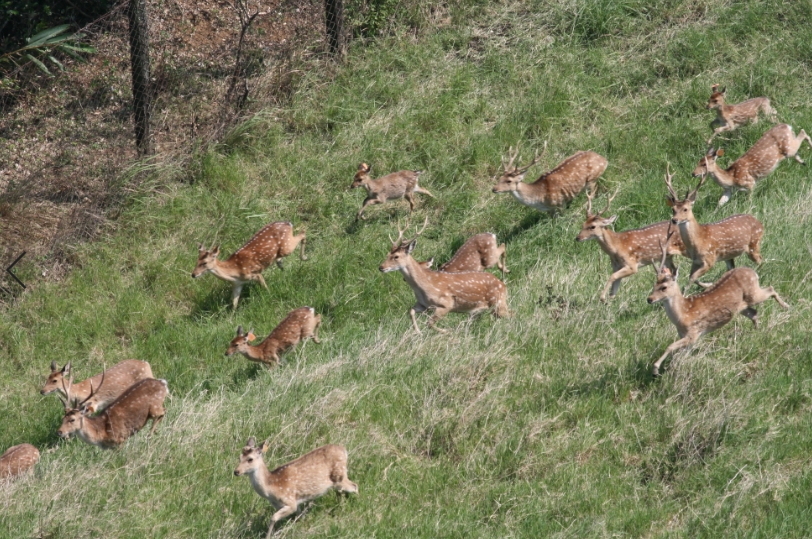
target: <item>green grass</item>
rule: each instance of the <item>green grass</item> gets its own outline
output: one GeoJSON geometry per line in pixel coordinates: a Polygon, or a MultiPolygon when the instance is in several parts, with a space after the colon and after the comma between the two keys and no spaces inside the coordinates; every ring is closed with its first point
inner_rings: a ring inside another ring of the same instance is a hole
{"type": "MultiPolygon", "coordinates": [[[[44,453],[34,475],[2,488],[0,537],[261,537],[273,511],[233,469],[247,437],[270,438],[269,464],[279,464],[327,442],[347,445],[351,478],[361,489],[358,497],[319,499],[302,518],[282,524],[278,536],[427,537],[798,537],[810,534],[812,424],[810,237],[810,171],[791,160],[758,185],[752,197],[737,192],[727,206],[716,208],[721,190],[712,182],[701,190],[694,212],[703,223],[746,211],[765,223],[761,283],[774,286],[793,307],[785,313],[772,302],[762,305],[759,331],[744,316],[700,341],[695,349],[666,364],[663,378],[651,379],[650,365],[677,336],[661,307],[645,304],[654,279],[650,268],[624,281],[617,299],[605,306],[596,299],[611,269],[596,244],[573,242],[584,218],[584,196],[554,219],[489,191],[502,155],[519,142],[525,159],[548,140],[548,155],[529,177],[579,149],[593,149],[609,159],[597,205],[616,189],[617,231],[667,218],[662,177],[670,161],[678,189],[695,185],[688,175],[704,151],[713,115],[704,109],[712,82],[725,84],[730,102],[767,94],[784,122],[811,130],[812,8],[808,2],[671,0],[663,2],[593,0],[570,2],[484,3],[446,8],[416,34],[408,30],[352,48],[345,65],[327,79],[310,70],[288,107],[273,110],[198,164],[194,183],[161,186],[131,199],[108,238],[77,250],[77,267],[62,283],[38,280],[33,265],[22,270],[32,289],[0,319],[0,448],[32,442],[44,453]],[[348,188],[357,165],[366,160],[377,174],[405,168],[425,169],[420,182],[438,198],[421,197],[412,222],[430,221],[414,254],[444,262],[470,234],[490,230],[507,242],[509,303],[516,316],[501,320],[452,314],[440,323],[452,333],[412,332],[407,312],[414,296],[400,276],[378,272],[397,224],[406,221],[406,202],[369,207],[366,222],[352,222],[364,195],[348,188]],[[37,394],[51,360],[70,361],[81,378],[129,357],[147,360],[171,388],[167,417],[153,438],[139,433],[119,450],[105,451],[57,437],[60,403],[37,394]],[[308,262],[291,255],[284,271],[267,270],[269,290],[247,285],[236,313],[230,310],[230,286],[210,276],[192,281],[197,242],[218,243],[230,254],[263,224],[284,219],[308,230],[308,262]],[[292,308],[311,304],[324,318],[321,343],[296,348],[272,371],[223,353],[239,324],[265,336],[292,308]]],[[[765,121],[716,138],[731,158],[744,152],[769,127],[765,121]]],[[[724,273],[720,263],[707,277],[724,273]]]]}

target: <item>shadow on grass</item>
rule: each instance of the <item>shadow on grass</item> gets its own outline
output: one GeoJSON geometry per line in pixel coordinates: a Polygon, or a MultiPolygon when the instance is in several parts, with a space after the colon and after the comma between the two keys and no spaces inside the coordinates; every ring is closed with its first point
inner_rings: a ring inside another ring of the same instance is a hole
{"type": "Polygon", "coordinates": [[[246,363],[246,365],[234,371],[232,375],[232,382],[234,387],[238,388],[244,386],[244,384],[250,380],[255,380],[261,374],[262,370],[269,368],[264,365],[259,363],[251,362],[240,355],[240,356],[235,355],[231,357],[237,357],[237,359],[242,360],[246,363]]]}
{"type": "Polygon", "coordinates": [[[630,360],[620,372],[610,367],[606,367],[600,376],[588,382],[571,385],[566,389],[567,395],[582,396],[602,395],[613,400],[620,398],[623,402],[627,395],[622,395],[626,392],[622,391],[618,395],[618,386],[631,391],[646,392],[658,382],[658,378],[654,377],[652,373],[653,360],[646,360],[635,358],[630,360]]]}
{"type": "Polygon", "coordinates": [[[547,221],[553,218],[549,214],[536,211],[524,217],[520,223],[502,235],[501,241],[502,241],[508,244],[514,239],[543,220],[547,221]]]}

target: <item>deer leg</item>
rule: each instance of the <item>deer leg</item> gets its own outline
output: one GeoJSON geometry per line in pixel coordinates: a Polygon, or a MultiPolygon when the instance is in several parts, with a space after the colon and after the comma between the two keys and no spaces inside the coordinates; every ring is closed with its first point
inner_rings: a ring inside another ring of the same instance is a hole
{"type": "Polygon", "coordinates": [[[431,317],[428,323],[428,327],[436,330],[442,333],[448,333],[448,330],[441,328],[435,327],[435,324],[448,313],[451,309],[447,307],[437,307],[434,313],[431,317]]]}
{"type": "Polygon", "coordinates": [[[757,288],[750,294],[746,295],[744,299],[749,306],[757,305],[766,301],[771,298],[774,298],[783,309],[788,309],[789,305],[779,296],[772,286],[765,288],[755,287],[757,288]]]}
{"type": "Polygon", "coordinates": [[[811,149],[812,147],[812,140],[802,128],[796,138],[802,140],[799,144],[799,149],[804,139],[805,141],[806,139],[811,149]]]}
{"type": "Polygon", "coordinates": [[[362,216],[365,209],[368,205],[380,204],[382,202],[378,199],[369,197],[363,201],[362,207],[359,211],[356,216],[356,221],[360,219],[364,219],[362,216]]]}
{"type": "Polygon", "coordinates": [[[740,313],[742,314],[750,319],[753,323],[755,328],[758,329],[758,312],[751,307],[747,307],[740,313]]]}
{"type": "Polygon", "coordinates": [[[305,233],[300,234],[301,238],[301,239],[299,243],[300,247],[300,260],[305,261],[307,260],[305,253],[306,238],[305,233]]]}
{"type": "Polygon", "coordinates": [[[502,278],[504,281],[505,273],[510,273],[506,266],[506,247],[504,243],[498,247],[499,255],[497,262],[497,266],[502,272],[502,278]]]}
{"type": "Polygon", "coordinates": [[[297,505],[285,505],[280,509],[272,516],[271,523],[270,527],[266,536],[267,539],[271,536],[273,529],[276,523],[280,520],[287,517],[296,512],[297,508],[297,505]]]}
{"type": "Polygon", "coordinates": [[[761,237],[757,237],[749,246],[748,256],[757,264],[761,266],[763,259],[760,253],[760,245],[761,237]]]}
{"type": "Polygon", "coordinates": [[[404,195],[410,206],[410,211],[411,213],[414,209],[415,205],[414,199],[412,193],[406,192],[404,195]]]}
{"type": "Polygon", "coordinates": [[[320,344],[320,342],[318,338],[318,332],[321,322],[320,316],[316,321],[313,331],[312,335],[312,339],[316,344],[320,344]]]}
{"type": "Polygon", "coordinates": [[[254,278],[267,290],[268,288],[263,276],[261,275],[263,274],[256,274],[254,278]]]}
{"type": "Polygon", "coordinates": [[[696,337],[689,334],[668,346],[665,352],[655,363],[653,367],[653,376],[659,376],[659,368],[664,360],[675,351],[691,346],[696,341],[696,337]]]}
{"type": "Polygon", "coordinates": [[[692,284],[693,285],[696,282],[699,286],[707,288],[712,285],[711,284],[699,282],[698,279],[710,270],[712,266],[707,260],[702,260],[698,264],[694,263],[691,273],[688,284],[685,289],[686,293],[692,284]]]}
{"type": "Polygon", "coordinates": [[[620,280],[637,272],[637,267],[623,266],[611,275],[602,292],[600,298],[601,302],[606,302],[606,295],[611,286],[610,298],[613,298],[616,294],[620,286],[620,280]]]}
{"type": "Polygon", "coordinates": [[[726,265],[728,270],[731,270],[735,268],[735,263],[734,259],[727,259],[729,260],[725,260],[726,265]]]}
{"type": "Polygon", "coordinates": [[[164,418],[165,412],[162,408],[160,415],[154,416],[153,415],[151,429],[149,434],[150,438],[154,433],[158,425],[162,420],[164,418]]]}
{"type": "Polygon", "coordinates": [[[233,309],[236,309],[238,304],[239,299],[243,285],[243,283],[239,283],[234,285],[232,292],[232,301],[233,309]]]}
{"type": "Polygon", "coordinates": [[[718,206],[722,206],[728,202],[730,198],[732,193],[731,189],[727,188],[725,188],[721,197],[718,202],[718,206]]]}
{"type": "Polygon", "coordinates": [[[413,325],[417,333],[422,333],[416,321],[416,313],[423,313],[426,309],[424,306],[418,303],[411,308],[409,312],[413,325]]]}

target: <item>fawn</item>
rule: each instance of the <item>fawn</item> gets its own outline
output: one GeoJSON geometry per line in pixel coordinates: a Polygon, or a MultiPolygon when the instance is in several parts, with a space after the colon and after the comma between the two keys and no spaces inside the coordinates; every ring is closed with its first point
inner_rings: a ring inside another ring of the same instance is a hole
{"type": "Polygon", "coordinates": [[[717,110],[717,116],[711,124],[714,132],[706,144],[710,145],[714,137],[723,132],[733,130],[748,123],[757,123],[759,112],[764,113],[770,121],[776,122],[776,111],[771,107],[769,98],[763,97],[753,98],[734,105],[725,105],[725,87],[719,89],[719,84],[713,84],[712,92],[707,105],[707,110],[717,110]]]}
{"type": "Polygon", "coordinates": [[[226,356],[230,356],[237,352],[243,355],[250,360],[263,363],[269,366],[279,364],[280,360],[279,354],[311,336],[315,343],[319,345],[318,332],[322,317],[316,313],[312,307],[301,307],[290,312],[287,316],[260,344],[254,346],[250,344],[256,338],[252,328],[247,334],[243,332],[242,326],[237,327],[237,335],[231,342],[225,354],[226,356]]]}
{"type": "MultiPolygon", "coordinates": [[[[154,377],[149,362],[131,359],[121,362],[99,374],[80,382],[71,385],[72,398],[83,401],[89,413],[95,413],[117,398],[128,388],[140,380],[154,377]],[[90,397],[94,383],[97,388],[95,394],[90,397]],[[104,388],[100,387],[103,376],[105,380],[104,388]]],[[[64,380],[71,376],[71,363],[69,362],[60,370],[54,361],[51,361],[51,372],[40,394],[45,395],[58,391],[65,397],[64,390],[64,380]]]]}
{"type": "Polygon", "coordinates": [[[29,471],[39,462],[40,454],[36,447],[27,443],[11,446],[0,457],[0,481],[13,479],[29,471]]]}
{"type": "Polygon", "coordinates": [[[369,205],[381,204],[387,201],[405,197],[410,206],[410,212],[414,210],[415,205],[413,196],[415,192],[434,197],[429,191],[419,186],[418,180],[423,171],[414,171],[404,170],[388,174],[374,180],[369,175],[371,168],[367,163],[361,163],[355,176],[350,188],[357,188],[362,186],[366,189],[368,194],[356,216],[356,221],[363,218],[364,209],[369,205]]]}

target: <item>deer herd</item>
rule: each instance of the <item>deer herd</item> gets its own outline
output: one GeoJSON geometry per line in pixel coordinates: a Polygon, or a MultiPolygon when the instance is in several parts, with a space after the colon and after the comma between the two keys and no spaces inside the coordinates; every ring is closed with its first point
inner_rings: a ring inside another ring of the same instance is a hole
{"type": "MultiPolygon", "coordinates": [[[[724,191],[718,206],[727,203],[735,190],[752,191],[756,182],[770,174],[788,156],[804,165],[797,153],[805,140],[812,149],[812,140],[802,129],[796,137],[791,126],[782,123],[771,128],[745,153],[724,170],[716,164],[725,151],[709,147],[716,135],[758,120],[760,112],[773,122],[777,114],[764,96],[733,105],[725,104],[725,89],[714,85],[707,108],[717,112],[706,154],[701,157],[693,175],[701,180],[681,198],[672,185],[673,174],[667,164],[665,176],[666,200],[672,218],[637,229],[617,232],[611,228],[618,215],[605,216],[617,192],[609,197],[604,210],[592,213],[596,183],[608,166],[608,160],[592,151],[578,151],[530,184],[523,181],[527,171],[543,159],[547,147],[524,166],[515,165],[520,153],[511,147],[492,192],[510,192],[520,203],[543,212],[559,213],[586,190],[586,218],[576,241],[595,240],[611,260],[612,272],[599,297],[603,303],[617,295],[622,279],[636,274],[641,266],[655,265],[656,281],[647,302],[661,304],[679,336],[652,365],[656,377],[666,357],[695,343],[703,335],[727,324],[739,312],[758,325],[756,306],[772,297],[783,309],[789,307],[772,287],[761,288],[755,270],[736,266],[734,260],[743,254],[760,266],[764,225],[751,214],[734,215],[714,223],[700,223],[693,211],[699,190],[709,175],[724,191]],[[728,271],[712,284],[699,281],[718,261],[725,261],[728,271]],[[684,292],[678,284],[677,256],[692,260],[684,292]],[[705,290],[685,297],[694,282],[705,290]]],[[[60,438],[75,436],[90,445],[115,449],[152,420],[151,434],[164,416],[164,401],[169,393],[167,381],[154,378],[149,362],[127,360],[75,384],[70,362],[60,368],[53,361],[41,395],[56,393],[64,405],[64,417],[57,433],[60,438]]],[[[444,332],[434,324],[451,312],[474,314],[489,310],[497,317],[508,316],[506,248],[491,233],[473,235],[445,264],[432,271],[433,259],[419,263],[412,257],[418,238],[428,224],[428,218],[411,239],[403,239],[407,227],[400,229],[379,269],[383,273],[399,271],[416,296],[409,313],[415,332],[421,332],[415,315],[433,310],[427,326],[444,332]],[[495,266],[501,271],[502,281],[485,270],[495,266]]],[[[269,537],[278,521],[296,512],[300,504],[334,489],[340,493],[358,493],[358,486],[347,478],[347,449],[337,445],[325,445],[269,472],[263,460],[269,441],[258,446],[252,436],[242,450],[234,476],[248,475],[254,490],[276,508],[268,533],[269,537]]],[[[282,259],[301,246],[301,260],[305,260],[305,232],[296,235],[290,222],[271,222],[226,260],[218,261],[219,245],[206,250],[201,243],[193,279],[208,272],[233,284],[232,307],[236,310],[243,285],[255,280],[268,289],[262,274],[274,261],[282,269],[282,259]]],[[[236,353],[271,367],[280,364],[282,352],[311,337],[317,344],[321,316],[311,306],[295,309],[257,346],[253,329],[246,332],[239,326],[225,353],[228,357],[236,353]]],[[[368,194],[355,218],[362,219],[366,207],[404,197],[414,211],[414,192],[434,197],[417,183],[422,171],[401,170],[372,180],[368,163],[361,163],[350,187],[364,187],[368,194]]],[[[0,479],[14,478],[33,468],[40,458],[38,449],[28,443],[9,448],[0,458],[0,479]]]]}

